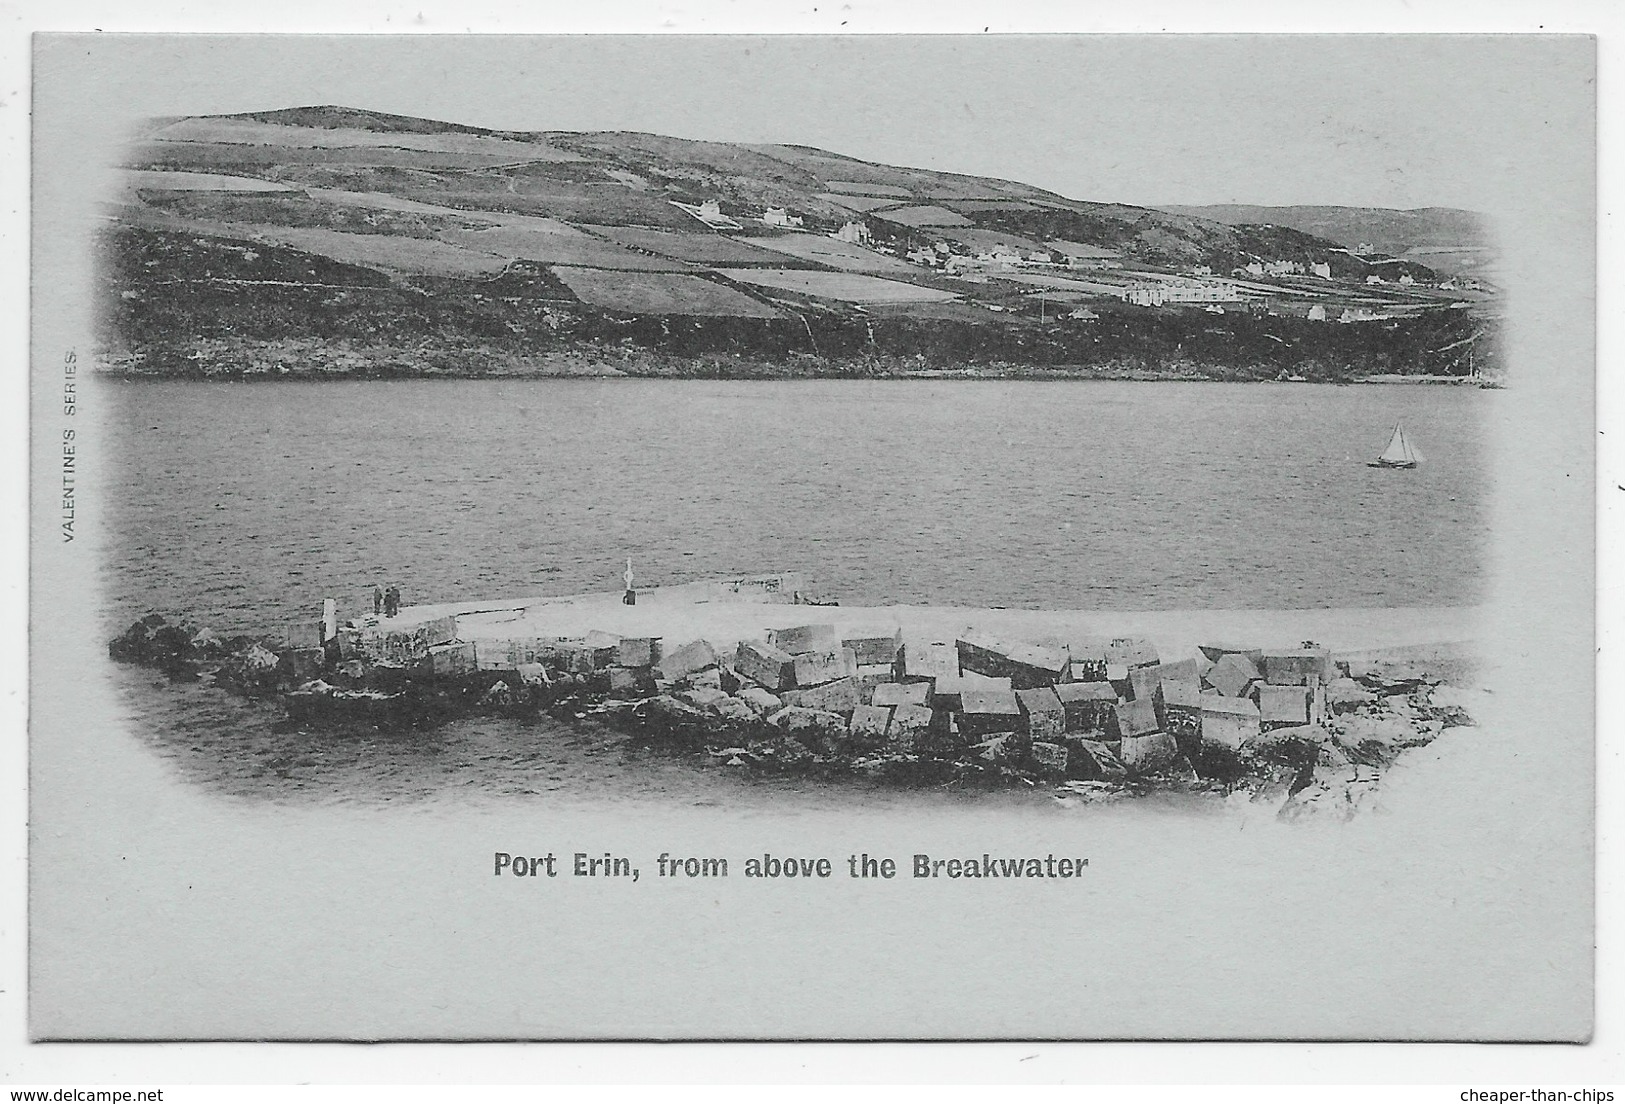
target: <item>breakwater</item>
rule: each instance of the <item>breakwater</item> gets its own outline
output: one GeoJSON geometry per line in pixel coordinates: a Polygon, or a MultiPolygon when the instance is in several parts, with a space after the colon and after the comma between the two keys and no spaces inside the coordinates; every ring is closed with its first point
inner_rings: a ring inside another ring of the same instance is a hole
{"type": "Polygon", "coordinates": [[[409,607],[393,617],[365,615],[340,622],[336,610],[273,635],[221,638],[207,629],[154,613],[131,626],[109,646],[113,658],[159,668],[175,679],[204,679],[227,691],[280,704],[292,722],[341,734],[352,727],[420,728],[474,713],[601,719],[631,742],[745,772],[862,776],[897,784],[1050,785],[1070,800],[1118,800],[1164,789],[1236,794],[1279,801],[1284,815],[1324,807],[1346,815],[1370,800],[1382,770],[1403,752],[1471,720],[1463,707],[1461,663],[1446,650],[1352,648],[1340,653],[1309,641],[1204,638],[1094,635],[1077,630],[1066,616],[1021,627],[989,610],[979,619],[993,627],[943,631],[944,619],[976,611],[857,611],[802,605],[794,576],[766,576],[648,590],[630,607],[615,594],[409,607]]]}

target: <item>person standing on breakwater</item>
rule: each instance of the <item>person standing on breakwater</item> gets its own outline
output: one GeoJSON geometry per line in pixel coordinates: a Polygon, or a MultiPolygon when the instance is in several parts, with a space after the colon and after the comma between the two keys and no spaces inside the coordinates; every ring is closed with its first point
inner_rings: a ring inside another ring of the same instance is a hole
{"type": "Polygon", "coordinates": [[[379,586],[375,584],[373,592],[373,601],[374,615],[377,616],[382,613],[384,601],[384,595],[383,591],[379,586]]]}
{"type": "Polygon", "coordinates": [[[399,589],[392,585],[385,591],[383,600],[384,614],[385,618],[393,618],[398,613],[400,601],[399,589]]]}
{"type": "Polygon", "coordinates": [[[634,577],[631,558],[628,557],[625,571],[622,576],[626,587],[622,598],[623,604],[636,605],[636,593],[633,586],[634,577]]]}

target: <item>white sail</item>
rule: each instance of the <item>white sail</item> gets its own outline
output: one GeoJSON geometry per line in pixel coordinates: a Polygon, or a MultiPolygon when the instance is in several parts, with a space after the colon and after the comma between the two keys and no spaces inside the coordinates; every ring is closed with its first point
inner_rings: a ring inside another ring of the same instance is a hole
{"type": "Polygon", "coordinates": [[[1377,463],[1386,466],[1412,467],[1423,459],[1409,443],[1401,425],[1396,425],[1393,435],[1387,446],[1377,459],[1377,463]]]}

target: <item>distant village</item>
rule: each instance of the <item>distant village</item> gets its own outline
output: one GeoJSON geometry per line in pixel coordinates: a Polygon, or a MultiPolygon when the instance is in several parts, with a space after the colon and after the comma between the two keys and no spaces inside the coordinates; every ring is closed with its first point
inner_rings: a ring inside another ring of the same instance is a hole
{"type": "Polygon", "coordinates": [[[966,299],[997,313],[1023,309],[1049,319],[1089,320],[1099,316],[1087,304],[1092,300],[1112,300],[1143,308],[1194,306],[1213,314],[1238,311],[1300,317],[1312,321],[1351,323],[1403,318],[1424,310],[1477,305],[1498,291],[1481,278],[1440,275],[1404,258],[1383,254],[1368,242],[1350,248],[1328,247],[1325,257],[1248,257],[1225,273],[1201,263],[1179,269],[1126,260],[1119,250],[1065,240],[1029,241],[1021,236],[968,226],[932,224],[966,221],[949,210],[913,206],[838,222],[796,214],[785,207],[769,206],[755,213],[725,213],[716,198],[697,204],[671,202],[718,233],[756,232],[758,226],[782,233],[817,234],[907,262],[927,274],[974,284],[1000,282],[1024,285],[1023,302],[981,301],[970,291],[966,299]]]}

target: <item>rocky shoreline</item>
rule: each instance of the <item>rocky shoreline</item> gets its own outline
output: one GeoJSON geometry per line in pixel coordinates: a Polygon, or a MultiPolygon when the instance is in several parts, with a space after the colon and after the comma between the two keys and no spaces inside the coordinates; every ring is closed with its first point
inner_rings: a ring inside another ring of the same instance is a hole
{"type": "Polygon", "coordinates": [[[1187,656],[1168,658],[1146,637],[1023,640],[966,630],[942,641],[907,638],[899,624],[839,628],[822,613],[719,647],[699,637],[670,648],[663,637],[604,633],[493,639],[473,615],[444,614],[411,622],[374,617],[295,628],[280,638],[219,636],[184,619],[149,614],[110,642],[111,658],[160,670],[175,681],[206,681],[222,691],[281,705],[292,723],[342,734],[356,729],[430,727],[469,715],[550,716],[565,723],[598,719],[628,743],[747,773],[859,778],[896,786],[1048,787],[1065,803],[1116,801],[1157,793],[1205,794],[1268,803],[1285,819],[1307,814],[1347,817],[1371,805],[1383,771],[1408,749],[1424,746],[1448,729],[1473,724],[1459,664],[1441,653],[1335,654],[1307,640],[1278,650],[1237,643],[1203,643],[1187,656]]]}

